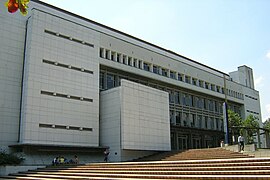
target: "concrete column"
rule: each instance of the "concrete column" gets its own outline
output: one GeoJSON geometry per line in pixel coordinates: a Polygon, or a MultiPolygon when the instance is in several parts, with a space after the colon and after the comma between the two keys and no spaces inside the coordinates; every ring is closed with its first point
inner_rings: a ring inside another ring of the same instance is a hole
{"type": "Polygon", "coordinates": [[[104,48],[100,49],[103,51],[101,52],[102,58],[106,58],[105,57],[106,50],[104,48]]]}
{"type": "Polygon", "coordinates": [[[258,144],[257,148],[261,148],[261,141],[260,134],[260,130],[258,128],[257,133],[258,144]]]}
{"type": "Polygon", "coordinates": [[[269,131],[265,131],[265,139],[266,143],[265,141],[266,148],[270,148],[270,140],[269,131]]]}
{"type": "Polygon", "coordinates": [[[131,66],[133,66],[134,62],[134,58],[132,56],[131,58],[131,66]]]}
{"type": "Polygon", "coordinates": [[[108,59],[111,60],[111,51],[109,49],[108,54],[108,59]]]}
{"type": "Polygon", "coordinates": [[[150,64],[150,72],[153,72],[153,64],[150,64]]]}
{"type": "Polygon", "coordinates": [[[121,54],[120,53],[119,58],[120,63],[123,63],[123,54],[121,54]]]}

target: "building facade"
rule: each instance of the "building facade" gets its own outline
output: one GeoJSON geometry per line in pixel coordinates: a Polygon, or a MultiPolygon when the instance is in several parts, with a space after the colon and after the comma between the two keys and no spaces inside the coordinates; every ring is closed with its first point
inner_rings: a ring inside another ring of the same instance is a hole
{"type": "Polygon", "coordinates": [[[121,161],[133,159],[160,151],[181,150],[195,148],[217,147],[224,137],[222,104],[227,100],[230,109],[238,113],[244,118],[251,114],[259,118],[261,124],[261,116],[259,92],[255,90],[252,69],[246,66],[240,66],[237,71],[227,74],[166,49],[82,17],[36,0],[32,0],[29,5],[29,14],[25,17],[18,14],[9,14],[3,5],[5,0],[1,0],[0,15],[0,50],[1,54],[0,61],[0,148],[26,153],[26,163],[49,163],[52,157],[61,152],[67,156],[76,153],[85,158],[85,162],[102,160],[102,150],[109,147],[111,152],[110,157],[111,161],[121,161]]]}

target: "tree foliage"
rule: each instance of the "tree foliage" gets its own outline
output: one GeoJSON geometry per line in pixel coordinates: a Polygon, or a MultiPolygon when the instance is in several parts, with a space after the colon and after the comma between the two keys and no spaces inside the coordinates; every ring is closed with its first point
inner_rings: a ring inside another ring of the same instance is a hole
{"type": "Polygon", "coordinates": [[[234,112],[235,111],[229,110],[228,111],[228,127],[231,128],[237,126],[242,126],[243,124],[242,118],[241,118],[239,114],[234,112]]]}
{"type": "Polygon", "coordinates": [[[270,118],[268,118],[263,124],[263,128],[268,129],[270,132],[270,118]]]}
{"type": "Polygon", "coordinates": [[[0,153],[0,166],[7,165],[16,165],[20,164],[23,160],[23,159],[15,155],[6,153],[7,152],[3,151],[1,152],[0,153]]]}
{"type": "Polygon", "coordinates": [[[245,119],[247,120],[243,121],[243,126],[247,128],[247,142],[249,143],[253,143],[254,141],[253,134],[254,136],[255,132],[256,134],[259,127],[259,125],[258,118],[252,115],[250,115],[245,119]]]}

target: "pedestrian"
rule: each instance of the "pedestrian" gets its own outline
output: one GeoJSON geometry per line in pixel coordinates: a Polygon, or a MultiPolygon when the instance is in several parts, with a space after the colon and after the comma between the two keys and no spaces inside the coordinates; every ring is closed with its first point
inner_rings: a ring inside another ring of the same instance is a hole
{"type": "Polygon", "coordinates": [[[107,162],[108,162],[108,157],[110,153],[108,147],[104,152],[104,161],[107,162]]]}
{"type": "Polygon", "coordinates": [[[239,147],[239,151],[244,151],[244,137],[240,134],[238,138],[239,147]]]}

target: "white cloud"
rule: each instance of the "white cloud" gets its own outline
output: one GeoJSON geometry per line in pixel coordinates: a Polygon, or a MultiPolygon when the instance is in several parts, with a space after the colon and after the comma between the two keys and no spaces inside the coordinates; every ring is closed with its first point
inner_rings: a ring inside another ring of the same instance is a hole
{"type": "Polygon", "coordinates": [[[266,56],[270,61],[270,50],[269,50],[266,55],[266,56]]]}
{"type": "Polygon", "coordinates": [[[260,77],[255,78],[254,84],[255,82],[255,88],[258,89],[256,88],[261,87],[264,85],[262,83],[264,78],[262,76],[258,76],[260,77]]]}

